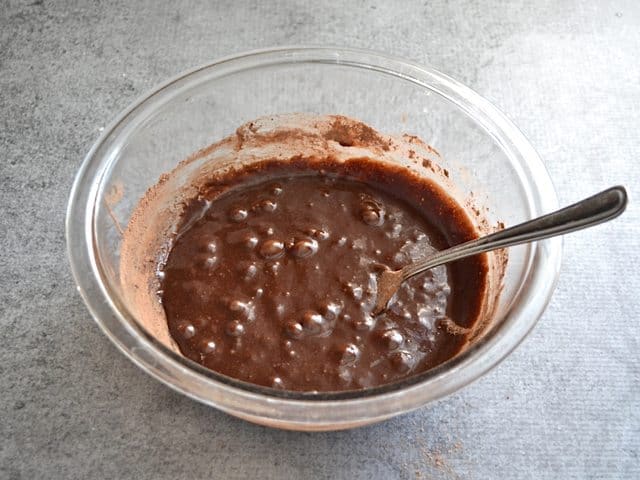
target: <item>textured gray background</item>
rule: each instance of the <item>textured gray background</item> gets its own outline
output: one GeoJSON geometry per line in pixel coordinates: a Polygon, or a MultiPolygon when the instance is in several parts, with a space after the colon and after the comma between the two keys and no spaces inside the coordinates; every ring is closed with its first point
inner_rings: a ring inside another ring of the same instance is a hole
{"type": "Polygon", "coordinates": [[[0,9],[0,478],[205,478],[640,478],[639,241],[640,211],[634,203],[640,179],[640,1],[561,0],[389,2],[272,2],[159,2],[22,2],[1,0],[0,9]],[[102,127],[135,98],[168,76],[223,55],[259,47],[310,42],[373,48],[431,64],[461,80],[498,105],[524,131],[545,160],[564,204],[615,183],[627,184],[633,200],[629,210],[619,221],[566,238],[562,277],[552,303],[529,339],[499,367],[466,389],[433,406],[375,426],[340,433],[306,434],[270,430],[240,421],[178,395],[132,366],[100,332],[76,294],[65,255],[64,210],[74,173],[102,127]]]}

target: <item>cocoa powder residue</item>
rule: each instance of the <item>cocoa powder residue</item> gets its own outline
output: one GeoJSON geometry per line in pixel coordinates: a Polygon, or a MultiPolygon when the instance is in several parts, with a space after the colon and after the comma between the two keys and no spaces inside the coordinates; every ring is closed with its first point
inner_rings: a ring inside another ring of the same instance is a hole
{"type": "Polygon", "coordinates": [[[373,129],[361,122],[355,122],[345,117],[335,116],[330,128],[323,136],[328,140],[337,142],[344,147],[365,147],[378,146],[387,152],[390,147],[390,141],[385,139],[373,129]]]}

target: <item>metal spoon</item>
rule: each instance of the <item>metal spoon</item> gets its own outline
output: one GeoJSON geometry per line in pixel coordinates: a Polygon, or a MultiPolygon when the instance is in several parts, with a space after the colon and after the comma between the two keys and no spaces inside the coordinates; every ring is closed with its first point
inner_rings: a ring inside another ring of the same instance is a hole
{"type": "Polygon", "coordinates": [[[378,277],[378,289],[376,303],[372,313],[377,314],[385,309],[389,301],[403,282],[420,273],[440,265],[485,252],[539,240],[568,233],[593,226],[616,218],[626,209],[627,195],[625,188],[621,186],[615,186],[567,207],[554,212],[494,233],[441,251],[395,271],[385,267],[378,277]]]}

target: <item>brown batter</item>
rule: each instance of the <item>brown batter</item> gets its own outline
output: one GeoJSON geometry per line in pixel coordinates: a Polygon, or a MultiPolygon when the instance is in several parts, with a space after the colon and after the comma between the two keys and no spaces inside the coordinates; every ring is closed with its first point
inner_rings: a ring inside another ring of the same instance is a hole
{"type": "Polygon", "coordinates": [[[431,181],[420,180],[405,169],[365,159],[337,162],[329,158],[311,163],[303,160],[260,162],[215,179],[186,209],[180,230],[160,275],[162,302],[171,335],[185,356],[217,372],[256,384],[297,391],[339,391],[379,386],[431,368],[456,355],[467,339],[460,332],[473,325],[481,312],[487,272],[484,255],[434,269],[405,282],[386,312],[374,317],[370,313],[376,299],[375,268],[381,264],[396,269],[421,256],[477,236],[465,212],[431,181]]]}

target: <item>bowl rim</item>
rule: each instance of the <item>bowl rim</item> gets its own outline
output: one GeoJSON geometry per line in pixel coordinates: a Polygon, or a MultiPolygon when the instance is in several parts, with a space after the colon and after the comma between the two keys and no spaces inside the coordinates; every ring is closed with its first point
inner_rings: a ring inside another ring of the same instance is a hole
{"type": "Polygon", "coordinates": [[[549,239],[532,246],[530,267],[526,281],[532,284],[529,292],[519,292],[515,303],[496,330],[458,356],[435,368],[401,381],[369,389],[344,392],[318,393],[281,391],[251,384],[216,373],[173,352],[147,333],[109,290],[93,245],[95,207],[103,178],[114,159],[95,156],[114,132],[135,112],[142,107],[153,110],[162,104],[153,104],[153,96],[169,94],[165,101],[170,100],[173,89],[197,74],[231,64],[231,73],[270,65],[300,63],[321,63],[369,69],[395,76],[433,91],[451,102],[483,127],[513,161],[526,188],[529,183],[536,189],[527,192],[530,207],[538,214],[556,209],[558,205],[556,193],[546,168],[527,139],[505,115],[480,95],[438,70],[383,53],[361,49],[319,46],[286,46],[255,50],[227,56],[180,73],[140,96],[116,117],[103,131],[85,157],[72,185],[66,216],[67,253],[78,290],[94,319],[106,335],[131,360],[145,371],[177,391],[225,411],[247,417],[264,416],[278,422],[323,424],[364,419],[372,421],[408,411],[452,393],[480,377],[497,365],[517,347],[532,329],[548,304],[558,278],[561,261],[562,242],[560,238],[549,239]],[[333,408],[347,404],[358,404],[359,417],[331,414],[333,408]],[[311,419],[303,410],[312,403],[322,411],[311,419]],[[273,411],[273,402],[291,409],[291,415],[273,411]],[[368,411],[372,402],[386,404],[373,415],[368,411]],[[434,392],[425,391],[429,385],[441,386],[434,392]],[[528,318],[521,318],[526,306],[528,318]],[[233,63],[241,67],[233,71],[233,63]]]}

